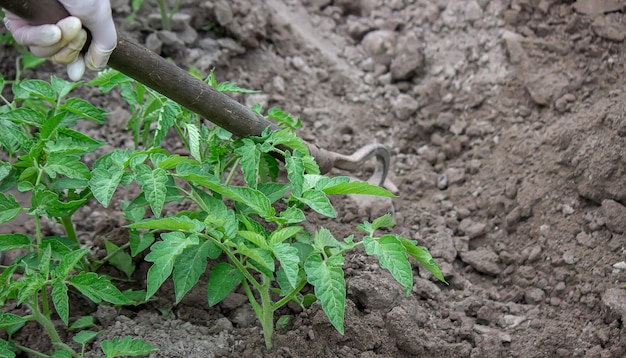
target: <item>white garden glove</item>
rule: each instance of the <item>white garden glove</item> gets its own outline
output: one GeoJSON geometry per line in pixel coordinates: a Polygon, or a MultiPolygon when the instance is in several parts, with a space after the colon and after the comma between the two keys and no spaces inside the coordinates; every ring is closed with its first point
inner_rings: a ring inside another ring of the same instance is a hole
{"type": "Polygon", "coordinates": [[[117,43],[117,37],[109,0],[58,0],[72,16],[63,19],[53,25],[32,26],[25,20],[7,11],[4,21],[7,28],[12,34],[17,43],[28,47],[35,56],[48,58],[55,63],[67,64],[68,77],[73,80],[79,80],[84,73],[86,67],[93,70],[100,70],[106,67],[109,58],[117,43]],[[82,26],[90,30],[93,39],[85,56],[80,53],[88,36],[82,26]]]}

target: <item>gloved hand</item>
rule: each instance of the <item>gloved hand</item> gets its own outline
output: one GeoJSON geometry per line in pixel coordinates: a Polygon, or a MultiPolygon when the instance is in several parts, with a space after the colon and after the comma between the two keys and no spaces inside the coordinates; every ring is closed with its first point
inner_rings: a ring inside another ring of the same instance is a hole
{"type": "Polygon", "coordinates": [[[7,28],[12,34],[17,43],[28,47],[35,56],[48,58],[55,63],[67,64],[68,77],[73,80],[79,80],[84,73],[86,67],[93,70],[101,70],[105,67],[111,54],[117,43],[117,36],[111,12],[110,0],[58,0],[72,16],[65,18],[52,25],[31,26],[27,21],[7,11],[4,21],[7,28]],[[87,53],[84,57],[80,52],[87,38],[83,26],[91,31],[92,40],[87,53]]]}

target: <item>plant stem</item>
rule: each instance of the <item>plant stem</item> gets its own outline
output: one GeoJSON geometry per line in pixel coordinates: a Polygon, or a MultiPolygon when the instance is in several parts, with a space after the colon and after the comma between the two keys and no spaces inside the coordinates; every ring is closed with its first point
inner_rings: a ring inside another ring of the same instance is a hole
{"type": "Polygon", "coordinates": [[[35,309],[33,311],[33,318],[45,329],[51,340],[54,347],[68,351],[73,357],[79,357],[79,355],[69,346],[63,343],[51,320],[47,317],[42,314],[39,310],[35,309]]]}
{"type": "Polygon", "coordinates": [[[241,159],[242,158],[237,158],[231,169],[227,178],[224,183],[225,185],[229,185],[229,184],[233,177],[237,167],[241,159]]]}
{"type": "Polygon", "coordinates": [[[298,283],[298,285],[285,296],[275,303],[273,305],[273,310],[275,310],[281,307],[287,303],[291,300],[303,289],[307,282],[307,281],[308,280],[304,279],[302,281],[298,283]]]}
{"type": "Polygon", "coordinates": [[[158,5],[160,10],[162,25],[164,30],[171,30],[170,19],[168,15],[167,7],[166,4],[166,0],[157,0],[158,5]]]}
{"type": "Polygon", "coordinates": [[[30,355],[42,358],[49,358],[49,356],[40,352],[34,350],[16,343],[14,342],[13,342],[16,348],[21,351],[30,355]]]}
{"type": "Polygon", "coordinates": [[[260,291],[259,291],[261,300],[262,308],[262,316],[261,323],[263,331],[266,348],[269,350],[272,348],[272,337],[274,329],[273,321],[274,311],[270,295],[270,283],[268,279],[264,277],[264,282],[260,291]]]}
{"type": "Polygon", "coordinates": [[[64,228],[69,239],[73,242],[78,246],[79,245],[79,241],[70,215],[65,216],[61,217],[61,222],[64,228]]]}

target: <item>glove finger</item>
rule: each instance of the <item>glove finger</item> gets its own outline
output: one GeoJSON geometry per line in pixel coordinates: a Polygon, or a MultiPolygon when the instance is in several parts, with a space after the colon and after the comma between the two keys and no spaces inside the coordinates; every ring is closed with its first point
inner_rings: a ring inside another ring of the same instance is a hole
{"type": "Polygon", "coordinates": [[[67,73],[69,78],[73,81],[77,81],[81,79],[85,71],[85,63],[82,54],[79,54],[75,62],[68,65],[67,68],[67,73]]]}
{"type": "Polygon", "coordinates": [[[103,50],[98,47],[98,44],[92,42],[85,58],[85,63],[88,68],[92,70],[101,70],[105,68],[112,52],[113,52],[113,49],[107,50],[103,50]]]}
{"type": "MultiPolygon", "coordinates": [[[[49,25],[59,30],[61,35],[59,39],[55,42],[46,46],[31,46],[29,49],[36,57],[48,58],[53,56],[75,39],[79,34],[82,29],[82,23],[77,17],[68,17],[61,20],[54,25],[49,25]]],[[[68,63],[74,60],[68,61],[63,63],[68,63]]]]}
{"type": "Polygon", "coordinates": [[[45,47],[50,46],[58,42],[61,38],[62,34],[58,26],[52,24],[48,25],[32,26],[25,20],[5,10],[5,15],[4,22],[6,27],[11,33],[16,42],[21,45],[28,46],[41,46],[45,47]]]}
{"type": "Polygon", "coordinates": [[[58,64],[70,64],[76,61],[87,39],[87,34],[85,30],[81,30],[77,36],[70,42],[64,47],[51,57],[50,60],[58,64]]]}

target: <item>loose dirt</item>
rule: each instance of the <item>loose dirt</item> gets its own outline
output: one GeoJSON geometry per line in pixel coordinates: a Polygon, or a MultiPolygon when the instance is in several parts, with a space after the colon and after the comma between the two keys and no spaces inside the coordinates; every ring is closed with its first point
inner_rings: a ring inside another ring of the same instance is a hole
{"type": "MultiPolygon", "coordinates": [[[[205,282],[174,308],[171,282],[162,287],[155,302],[137,308],[94,307],[77,299],[73,316],[93,312],[101,329],[107,330],[89,349],[88,357],[98,357],[99,341],[121,335],[137,336],[161,347],[157,357],[626,357],[626,247],[626,142],[624,41],[626,30],[623,1],[498,0],[352,0],[184,1],[174,33],[158,32],[151,0],[145,3],[135,23],[128,24],[129,0],[114,0],[118,28],[187,69],[193,66],[205,75],[214,66],[218,77],[264,93],[238,97],[243,103],[278,106],[302,118],[301,136],[325,148],[348,154],[366,144],[379,141],[393,150],[391,181],[399,188],[399,199],[374,201],[350,197],[333,198],[340,218],[335,222],[313,218],[310,225],[324,225],[339,236],[353,232],[357,224],[380,213],[394,212],[397,232],[429,248],[450,284],[441,284],[416,265],[414,291],[407,299],[388,273],[359,251],[346,260],[348,295],[345,336],[336,333],[317,304],[305,311],[290,306],[279,313],[291,316],[290,325],[276,333],[274,350],[265,350],[261,330],[243,294],[236,292],[214,308],[207,307],[205,282]]],[[[131,140],[124,121],[129,116],[118,95],[82,89],[83,96],[112,112],[104,127],[86,126],[83,130],[113,147],[129,146],[131,140]]],[[[106,238],[124,241],[123,220],[94,203],[75,215],[81,238],[88,244],[106,238]]],[[[28,326],[15,338],[43,348],[49,344],[36,328],[28,326]]],[[[63,76],[63,69],[48,63],[24,75],[34,78],[48,78],[51,73],[63,76]]],[[[3,76],[12,77],[15,52],[8,48],[1,51],[3,76]]],[[[147,267],[141,266],[135,276],[141,288],[147,267]]],[[[7,223],[1,231],[24,230],[7,223]]]]}

